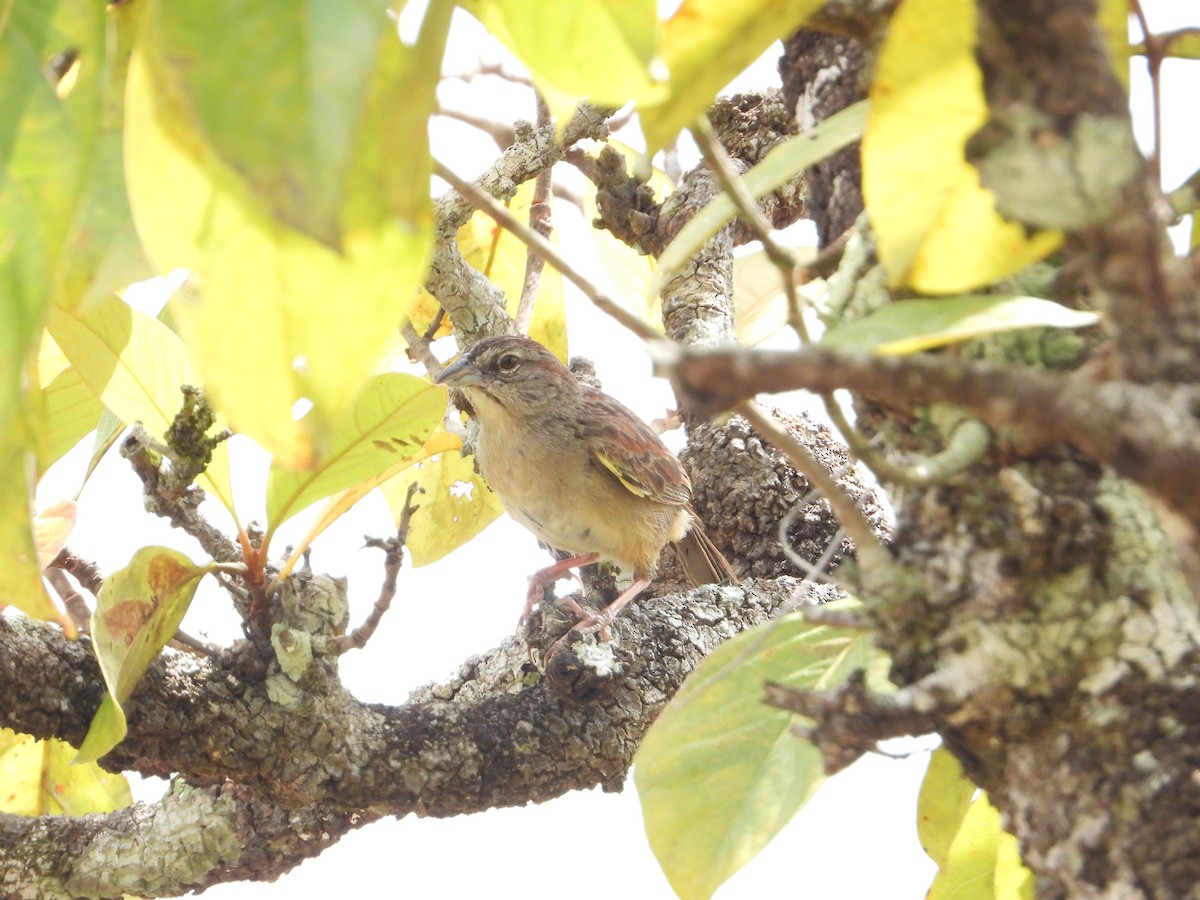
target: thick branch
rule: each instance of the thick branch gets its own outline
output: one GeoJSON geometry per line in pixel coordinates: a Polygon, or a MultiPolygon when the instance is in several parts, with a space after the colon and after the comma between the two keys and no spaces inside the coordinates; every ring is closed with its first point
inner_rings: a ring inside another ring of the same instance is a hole
{"type": "MultiPolygon", "coordinates": [[[[490,654],[467,661],[452,682],[423,691],[402,707],[364,706],[345,692],[333,675],[311,682],[295,702],[271,688],[276,674],[245,643],[206,660],[173,655],[155,661],[126,707],[131,733],[105,760],[106,765],[162,776],[180,771],[195,785],[237,782],[272,804],[301,810],[320,803],[348,811],[369,808],[380,814],[454,815],[554,797],[573,789],[621,782],[642,733],[686,675],[710,649],[731,632],[765,620],[796,589],[794,580],[702,588],[636,605],[615,624],[618,646],[655,648],[654,654],[634,654],[625,679],[607,696],[584,706],[562,699],[542,680],[522,689],[531,679],[527,647],[512,638],[490,654]]],[[[70,643],[54,628],[24,619],[0,618],[0,724],[40,737],[59,737],[78,745],[101,698],[102,682],[85,641],[70,643]]]]}
{"type": "Polygon", "coordinates": [[[874,357],[815,348],[789,352],[739,350],[707,353],[660,346],[660,367],[673,379],[678,395],[694,414],[712,415],[758,393],[804,388],[820,392],[845,388],[900,407],[941,402],[959,405],[994,428],[1017,427],[1025,440],[1037,444],[1067,442],[1158,495],[1192,523],[1200,528],[1200,497],[1194,490],[1194,473],[1200,469],[1200,433],[1193,419],[1200,392],[1189,386],[1142,386],[1117,382],[1093,383],[1081,377],[960,360],[947,356],[874,357]]]}
{"type": "Polygon", "coordinates": [[[79,817],[30,817],[0,814],[0,893],[11,900],[62,900],[79,897],[172,896],[234,880],[272,880],[304,859],[319,855],[347,832],[376,820],[380,815],[371,812],[349,813],[319,805],[304,810],[287,810],[262,801],[231,784],[200,790],[177,780],[168,794],[155,804],[136,804],[106,815],[79,817]]]}

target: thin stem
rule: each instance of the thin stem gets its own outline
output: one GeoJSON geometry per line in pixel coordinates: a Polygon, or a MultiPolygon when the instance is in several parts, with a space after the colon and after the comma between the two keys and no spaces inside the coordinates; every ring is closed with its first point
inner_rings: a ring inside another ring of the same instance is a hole
{"type": "Polygon", "coordinates": [[[1161,104],[1161,68],[1166,48],[1162,39],[1151,32],[1148,21],[1140,0],[1131,0],[1130,5],[1142,31],[1152,95],[1153,137],[1152,150],[1148,158],[1148,164],[1154,179],[1161,190],[1162,109],[1161,104]]]}
{"type": "Polygon", "coordinates": [[[544,260],[555,267],[569,280],[597,307],[632,332],[648,342],[662,342],[662,336],[602,291],[577,270],[549,241],[532,231],[505,207],[474,184],[462,178],[438,161],[434,159],[434,173],[446,181],[466,200],[474,207],[483,211],[503,227],[511,232],[544,260]]]}
{"type": "Polygon", "coordinates": [[[754,402],[741,402],[734,410],[747,419],[764,440],[784,453],[789,460],[830,503],[835,516],[855,545],[857,557],[864,572],[879,571],[892,564],[890,554],[877,537],[871,525],[857,505],[823,466],[805,447],[754,402]]]}
{"type": "MultiPolygon", "coordinates": [[[[528,335],[532,320],[536,298],[541,281],[541,275],[545,261],[531,249],[527,247],[527,259],[521,294],[515,319],[517,333],[528,335]]],[[[535,178],[533,195],[529,211],[529,230],[548,240],[552,229],[551,210],[549,200],[552,188],[552,166],[546,166],[535,178]]],[[[548,106],[540,93],[536,93],[538,128],[544,127],[552,123],[548,106]]]]}

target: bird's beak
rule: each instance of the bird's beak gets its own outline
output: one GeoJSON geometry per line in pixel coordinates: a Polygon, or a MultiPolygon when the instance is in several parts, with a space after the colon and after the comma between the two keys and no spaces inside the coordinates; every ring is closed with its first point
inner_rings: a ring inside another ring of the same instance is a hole
{"type": "Polygon", "coordinates": [[[445,369],[433,383],[454,387],[463,387],[480,383],[483,379],[483,370],[464,356],[460,356],[457,360],[445,369]]]}

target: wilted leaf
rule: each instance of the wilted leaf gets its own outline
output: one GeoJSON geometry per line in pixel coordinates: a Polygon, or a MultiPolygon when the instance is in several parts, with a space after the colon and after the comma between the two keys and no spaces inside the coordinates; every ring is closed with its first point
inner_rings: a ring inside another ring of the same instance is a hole
{"type": "Polygon", "coordinates": [[[774,40],[787,37],[823,4],[823,0],[741,0],[735,3],[724,0],[685,0],[661,27],[660,52],[669,72],[669,93],[654,105],[639,104],[639,112],[650,155],[667,145],[678,133],[711,105],[717,93],[763,53],[774,40]]]}
{"type": "Polygon", "coordinates": [[[91,634],[94,648],[108,691],[75,758],[75,762],[95,761],[114,747],[126,734],[125,716],[121,706],[129,697],[140,678],[168,641],[174,637],[202,578],[210,568],[196,566],[184,554],[162,547],[146,547],[137,551],[126,567],[111,574],[101,588],[91,620],[91,634]]]}
{"type": "Polygon", "coordinates": [[[474,470],[474,457],[450,451],[443,453],[408,469],[383,485],[383,493],[394,518],[398,521],[402,513],[409,485],[415,481],[423,490],[414,496],[413,501],[417,508],[411,519],[406,546],[411,554],[414,566],[419,567],[437,561],[464,544],[484,529],[504,511],[499,499],[474,470]]]}
{"type": "Polygon", "coordinates": [[[1028,296],[981,295],[949,298],[901,300],[887,305],[864,317],[838,325],[823,336],[820,343],[830,347],[857,350],[868,350],[878,355],[903,355],[992,334],[1033,327],[1078,328],[1097,324],[1100,320],[1098,313],[1070,309],[1052,301],[1028,296]]]}
{"type": "Polygon", "coordinates": [[[309,505],[359,482],[378,476],[419,451],[445,412],[446,391],[411,375],[388,373],[371,378],[354,406],[342,415],[332,429],[329,449],[310,470],[297,472],[272,465],[267,484],[267,519],[272,531],[289,518],[309,505]]]}
{"type": "Polygon", "coordinates": [[[106,813],[131,804],[132,798],[128,783],[123,775],[106,772],[94,763],[71,765],[75,750],[69,744],[58,740],[39,741],[31,736],[0,727],[0,812],[27,816],[60,815],[82,816],[91,813],[106,813]]]}
{"type": "MultiPolygon", "coordinates": [[[[585,230],[603,267],[603,277],[607,282],[607,292],[616,300],[629,308],[644,322],[659,331],[663,330],[661,298],[652,288],[658,263],[652,255],[640,253],[605,229],[590,227],[585,230]]],[[[652,166],[645,184],[652,190],[655,201],[661,203],[675,188],[664,171],[652,166]]],[[[583,191],[583,209],[585,221],[591,222],[599,217],[596,187],[590,180],[585,180],[583,191]]],[[[617,151],[626,158],[627,168],[631,169],[638,165],[642,154],[625,144],[611,139],[605,145],[617,151]]]]}
{"type": "MultiPolygon", "coordinates": [[[[763,159],[742,176],[742,180],[751,197],[760,198],[790,182],[814,164],[827,158],[862,137],[867,115],[867,101],[861,101],[836,113],[802,134],[793,136],[773,147],[763,159]]],[[[664,283],[714,235],[735,216],[736,208],[732,200],[723,192],[714,198],[686,223],[659,257],[659,273],[651,292],[657,295],[664,283]]]]}
{"type": "Polygon", "coordinates": [[[924,293],[957,293],[996,281],[1047,255],[1061,243],[1061,232],[1047,230],[1027,235],[1022,225],[1003,219],[996,210],[993,195],[981,185],[978,170],[965,159],[966,142],[989,117],[976,55],[976,12],[974,0],[906,0],[893,15],[877,66],[862,153],[863,190],[880,256],[892,285],[906,284],[924,293]]]}
{"type": "Polygon", "coordinates": [[[856,670],[865,669],[874,681],[881,680],[888,661],[862,633],[811,624],[796,613],[731,638],[700,664],[651,728],[636,755],[634,773],[650,845],[676,893],[685,900],[709,897],[724,881],[758,853],[812,795],[825,778],[819,750],[789,733],[793,715],[762,703],[764,682],[771,681],[810,691],[832,689],[856,670]]]}

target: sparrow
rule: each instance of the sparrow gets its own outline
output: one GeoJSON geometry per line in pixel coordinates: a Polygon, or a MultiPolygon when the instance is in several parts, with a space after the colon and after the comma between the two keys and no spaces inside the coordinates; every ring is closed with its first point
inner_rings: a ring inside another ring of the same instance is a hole
{"type": "Polygon", "coordinates": [[[690,504],[691,488],[685,469],[654,432],[627,407],[601,391],[583,383],[546,348],[525,336],[496,336],[473,343],[434,382],[463,390],[479,423],[475,454],[480,471],[510,516],[547,545],[570,555],[531,575],[521,622],[526,622],[548,588],[577,568],[605,560],[632,572],[632,584],[601,611],[586,610],[569,597],[556,601],[580,618],[572,630],[609,639],[608,627],[619,612],[652,582],[664,547],[673,542],[689,579],[695,584],[737,581],[729,563],[710,540],[690,504]]]}

